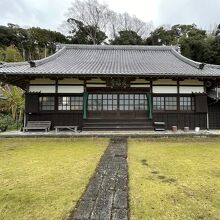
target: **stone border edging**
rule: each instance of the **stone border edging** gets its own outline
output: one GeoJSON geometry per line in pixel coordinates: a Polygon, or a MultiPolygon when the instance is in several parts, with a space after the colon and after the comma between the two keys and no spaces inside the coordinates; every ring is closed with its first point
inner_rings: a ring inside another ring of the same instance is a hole
{"type": "Polygon", "coordinates": [[[88,185],[74,209],[70,214],[68,220],[74,220],[91,219],[95,220],[99,219],[108,220],[128,220],[128,176],[127,153],[127,140],[119,138],[112,138],[106,150],[102,156],[93,176],[90,180],[88,185]]]}

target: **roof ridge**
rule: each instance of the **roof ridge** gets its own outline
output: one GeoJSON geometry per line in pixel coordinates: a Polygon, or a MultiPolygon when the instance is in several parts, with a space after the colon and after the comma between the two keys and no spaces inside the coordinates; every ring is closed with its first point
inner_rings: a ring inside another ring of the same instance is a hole
{"type": "Polygon", "coordinates": [[[194,61],[184,56],[177,51],[173,49],[171,49],[172,54],[174,54],[177,58],[186,63],[198,69],[202,69],[201,66],[201,65],[205,65],[204,64],[196,61],[194,61]]]}
{"type": "Polygon", "coordinates": [[[36,67],[46,63],[53,60],[57,58],[65,52],[66,48],[65,46],[63,47],[52,55],[42,59],[38,60],[30,61],[31,65],[31,67],[36,67]]]}
{"type": "Polygon", "coordinates": [[[143,45],[96,45],[78,44],[58,44],[62,47],[66,47],[66,49],[91,49],[114,50],[167,50],[176,49],[179,47],[177,46],[161,46],[143,45]]]}
{"type": "Polygon", "coordinates": [[[17,66],[28,65],[28,62],[26,61],[22,61],[24,62],[0,62],[0,68],[5,67],[10,67],[17,66]]]}
{"type": "Polygon", "coordinates": [[[220,65],[212,64],[207,64],[204,66],[216,69],[220,69],[220,65]]]}
{"type": "Polygon", "coordinates": [[[66,49],[65,45],[64,47],[63,47],[55,53],[52,55],[42,59],[38,60],[29,61],[19,62],[10,62],[12,63],[6,62],[0,62],[0,68],[7,67],[19,66],[26,65],[30,64],[32,68],[33,67],[36,67],[46,63],[57,58],[58,57],[62,54],[63,54],[66,49]]]}

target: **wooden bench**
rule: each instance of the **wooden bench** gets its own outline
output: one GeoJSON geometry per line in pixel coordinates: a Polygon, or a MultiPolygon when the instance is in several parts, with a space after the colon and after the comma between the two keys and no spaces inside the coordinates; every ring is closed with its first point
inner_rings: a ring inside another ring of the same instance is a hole
{"type": "Polygon", "coordinates": [[[45,132],[48,132],[50,129],[51,125],[51,121],[28,121],[26,126],[23,127],[23,132],[30,130],[45,130],[45,132]]]}
{"type": "Polygon", "coordinates": [[[154,130],[157,131],[165,131],[165,122],[156,122],[152,123],[154,124],[154,130]]]}
{"type": "Polygon", "coordinates": [[[77,132],[78,126],[54,126],[56,133],[60,131],[60,129],[67,129],[72,131],[77,132]]]}

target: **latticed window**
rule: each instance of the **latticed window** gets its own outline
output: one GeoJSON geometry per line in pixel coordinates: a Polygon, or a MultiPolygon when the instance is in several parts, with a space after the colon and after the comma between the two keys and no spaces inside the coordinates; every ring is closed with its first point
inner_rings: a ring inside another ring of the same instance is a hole
{"type": "Polygon", "coordinates": [[[195,98],[193,97],[187,96],[189,97],[182,97],[168,96],[166,97],[153,97],[153,110],[156,111],[177,111],[179,105],[179,110],[182,111],[194,111],[195,109],[195,98]]]}
{"type": "Polygon", "coordinates": [[[70,110],[71,105],[70,102],[70,97],[59,97],[58,100],[58,110],[70,110]]]}
{"type": "Polygon", "coordinates": [[[173,111],[177,110],[177,105],[178,107],[177,101],[177,97],[153,97],[153,110],[158,111],[165,111],[163,110],[169,111],[173,111]]]}
{"type": "Polygon", "coordinates": [[[167,111],[172,110],[177,110],[177,97],[165,97],[165,110],[169,110],[167,111]]]}
{"type": "Polygon", "coordinates": [[[88,101],[88,110],[93,111],[113,111],[117,110],[126,111],[145,110],[149,109],[148,108],[148,105],[147,98],[146,94],[89,94],[88,101]]]}
{"type": "Polygon", "coordinates": [[[73,96],[75,97],[71,96],[72,97],[68,96],[62,96],[58,97],[58,110],[82,110],[83,108],[83,97],[81,96],[73,96]]]}
{"type": "Polygon", "coordinates": [[[104,111],[108,111],[117,110],[117,94],[102,94],[103,105],[103,109],[104,111]]]}
{"type": "Polygon", "coordinates": [[[122,110],[126,111],[127,110],[146,110],[148,109],[148,105],[147,98],[145,94],[120,94],[119,97],[119,109],[122,110]]]}
{"type": "Polygon", "coordinates": [[[194,111],[195,109],[195,98],[193,97],[180,97],[180,110],[185,111],[194,111]]]}
{"type": "Polygon", "coordinates": [[[89,94],[88,101],[88,110],[97,111],[108,111],[117,110],[117,94],[89,94]]]}
{"type": "Polygon", "coordinates": [[[88,110],[99,111],[97,110],[102,110],[102,101],[103,103],[102,99],[102,97],[103,99],[102,94],[89,94],[88,99],[88,110]]]}
{"type": "Polygon", "coordinates": [[[42,96],[44,97],[39,97],[39,100],[40,110],[43,111],[55,110],[55,97],[51,96],[42,96]]]}
{"type": "Polygon", "coordinates": [[[83,97],[81,96],[73,96],[75,97],[71,97],[71,110],[83,110],[83,97]]]}
{"type": "Polygon", "coordinates": [[[165,109],[165,105],[164,107],[165,101],[165,97],[153,97],[153,110],[157,111],[161,111],[165,109]]]}

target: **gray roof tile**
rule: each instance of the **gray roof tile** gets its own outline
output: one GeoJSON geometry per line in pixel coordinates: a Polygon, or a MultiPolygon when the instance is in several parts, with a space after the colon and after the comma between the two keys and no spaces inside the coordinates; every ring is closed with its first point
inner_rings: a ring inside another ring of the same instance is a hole
{"type": "Polygon", "coordinates": [[[159,75],[192,76],[207,76],[220,77],[220,66],[216,65],[205,65],[203,69],[199,68],[202,63],[195,62],[183,56],[176,51],[177,47],[163,46],[112,46],[108,45],[104,46],[96,45],[61,45],[59,51],[53,55],[42,60],[34,61],[35,67],[30,67],[29,62],[15,63],[6,63],[0,66],[0,74],[29,74],[34,75],[43,74],[48,75],[52,74],[61,75],[118,75],[116,74],[125,75],[136,75],[153,76],[159,75]]]}

